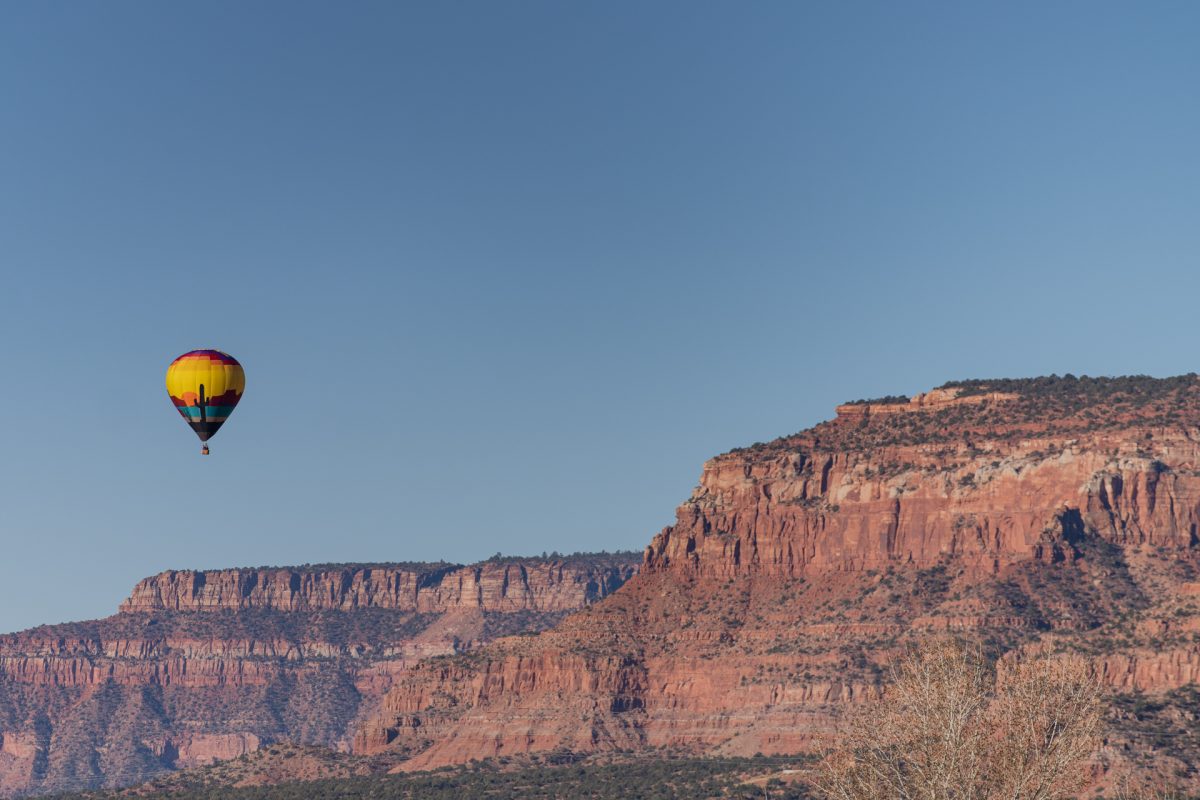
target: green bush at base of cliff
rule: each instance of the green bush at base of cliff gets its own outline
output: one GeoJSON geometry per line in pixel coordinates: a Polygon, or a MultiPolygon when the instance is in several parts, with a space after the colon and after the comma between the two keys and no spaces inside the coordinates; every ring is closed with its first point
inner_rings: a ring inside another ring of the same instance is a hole
{"type": "Polygon", "coordinates": [[[712,800],[721,799],[740,800],[768,797],[772,800],[803,800],[808,797],[798,784],[787,785],[771,777],[799,764],[803,759],[758,757],[723,759],[650,759],[604,764],[571,763],[507,770],[495,762],[409,775],[383,775],[258,787],[232,788],[223,785],[156,792],[126,791],[57,795],[54,800],[109,800],[132,796],[170,800],[455,800],[462,798],[486,798],[490,800],[622,800],[630,797],[645,800],[712,800]],[[745,781],[759,776],[754,784],[745,781]]]}

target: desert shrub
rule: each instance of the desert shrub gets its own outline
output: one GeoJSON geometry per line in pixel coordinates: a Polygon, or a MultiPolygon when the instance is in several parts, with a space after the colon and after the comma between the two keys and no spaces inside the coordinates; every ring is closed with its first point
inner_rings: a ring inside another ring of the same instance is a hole
{"type": "Polygon", "coordinates": [[[934,800],[1056,800],[1073,796],[1087,778],[1082,763],[1097,748],[1103,720],[1098,686],[1082,662],[1068,659],[1042,659],[1018,663],[996,677],[980,650],[943,639],[912,650],[894,669],[891,684],[880,703],[849,714],[841,747],[827,755],[812,781],[817,796],[829,800],[877,800],[883,798],[934,800]]]}

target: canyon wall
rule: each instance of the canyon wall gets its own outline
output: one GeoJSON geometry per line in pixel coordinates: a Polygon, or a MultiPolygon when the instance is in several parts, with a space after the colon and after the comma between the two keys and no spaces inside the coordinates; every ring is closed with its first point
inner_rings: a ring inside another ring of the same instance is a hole
{"type": "Polygon", "coordinates": [[[47,626],[0,637],[0,793],[5,796],[136,783],[167,771],[233,758],[277,740],[339,747],[397,677],[421,659],[464,652],[507,634],[536,632],[557,623],[564,614],[606,597],[639,569],[632,553],[537,559],[499,559],[469,566],[404,564],[166,572],[139,582],[117,615],[102,620],[47,626]]]}
{"type": "MultiPolygon", "coordinates": [[[[1200,608],[1195,601],[1200,490],[1200,388],[1194,375],[1176,379],[1041,379],[952,386],[916,398],[842,405],[835,419],[771,443],[733,451],[706,462],[698,487],[646,549],[642,572],[618,592],[539,636],[500,640],[466,658],[421,663],[401,677],[354,739],[357,752],[379,753],[405,747],[414,754],[401,769],[418,769],[490,756],[559,749],[587,752],[651,747],[706,754],[788,753],[809,750],[831,740],[840,708],[878,696],[889,663],[914,636],[949,633],[979,638],[995,655],[1055,643],[1090,655],[1111,690],[1168,693],[1193,684],[1199,657],[1200,608]]],[[[1119,719],[1113,747],[1154,748],[1152,735],[1119,719]]]]}
{"type": "Polygon", "coordinates": [[[704,464],[698,486],[639,558],[507,559],[470,566],[403,564],[165,572],[140,583],[115,617],[0,636],[0,791],[10,794],[59,788],[124,784],[167,770],[240,755],[277,740],[334,745],[403,771],[537,752],[734,755],[806,753],[836,740],[838,717],[848,704],[872,702],[883,692],[890,663],[914,640],[932,635],[966,636],[1000,660],[1066,652],[1084,655],[1112,697],[1112,726],[1096,770],[1131,764],[1178,771],[1200,788],[1200,747],[1188,733],[1200,720],[1200,540],[1200,383],[1197,378],[1066,378],[954,383],[913,398],[887,398],[841,405],[833,419],[779,440],[723,453],[704,464]]]}
{"type": "Polygon", "coordinates": [[[587,569],[560,561],[528,559],[485,562],[471,566],[445,565],[390,565],[238,569],[210,571],[168,571],[141,581],[120,608],[120,612],[241,610],[249,608],[285,611],[352,610],[375,608],[439,614],[454,610],[558,612],[574,610],[610,594],[637,570],[630,563],[610,563],[587,569]]]}

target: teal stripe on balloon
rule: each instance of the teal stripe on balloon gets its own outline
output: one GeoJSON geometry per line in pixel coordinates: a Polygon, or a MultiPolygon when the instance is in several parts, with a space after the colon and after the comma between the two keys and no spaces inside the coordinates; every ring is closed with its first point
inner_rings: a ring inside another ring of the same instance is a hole
{"type": "MultiPolygon", "coordinates": [[[[217,417],[228,417],[234,408],[233,406],[204,406],[205,416],[210,419],[217,417]]],[[[201,415],[199,406],[188,406],[186,407],[177,407],[180,412],[190,419],[200,420],[201,415]]]]}

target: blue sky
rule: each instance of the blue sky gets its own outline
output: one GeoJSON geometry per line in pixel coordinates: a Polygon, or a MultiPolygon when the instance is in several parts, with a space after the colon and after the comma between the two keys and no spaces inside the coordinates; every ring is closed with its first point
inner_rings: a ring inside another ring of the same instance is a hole
{"type": "Polygon", "coordinates": [[[1197,370],[1200,6],[1186,3],[632,3],[0,3],[0,304],[6,433],[0,445],[0,629],[109,614],[138,578],[165,569],[359,560],[478,559],[496,553],[641,548],[671,518],[709,455],[815,424],[844,399],[919,391],[950,379],[1059,373],[1168,375],[1197,370]],[[166,398],[162,375],[172,357],[199,346],[226,349],[246,365],[248,392],[207,459],[166,398]]]}

